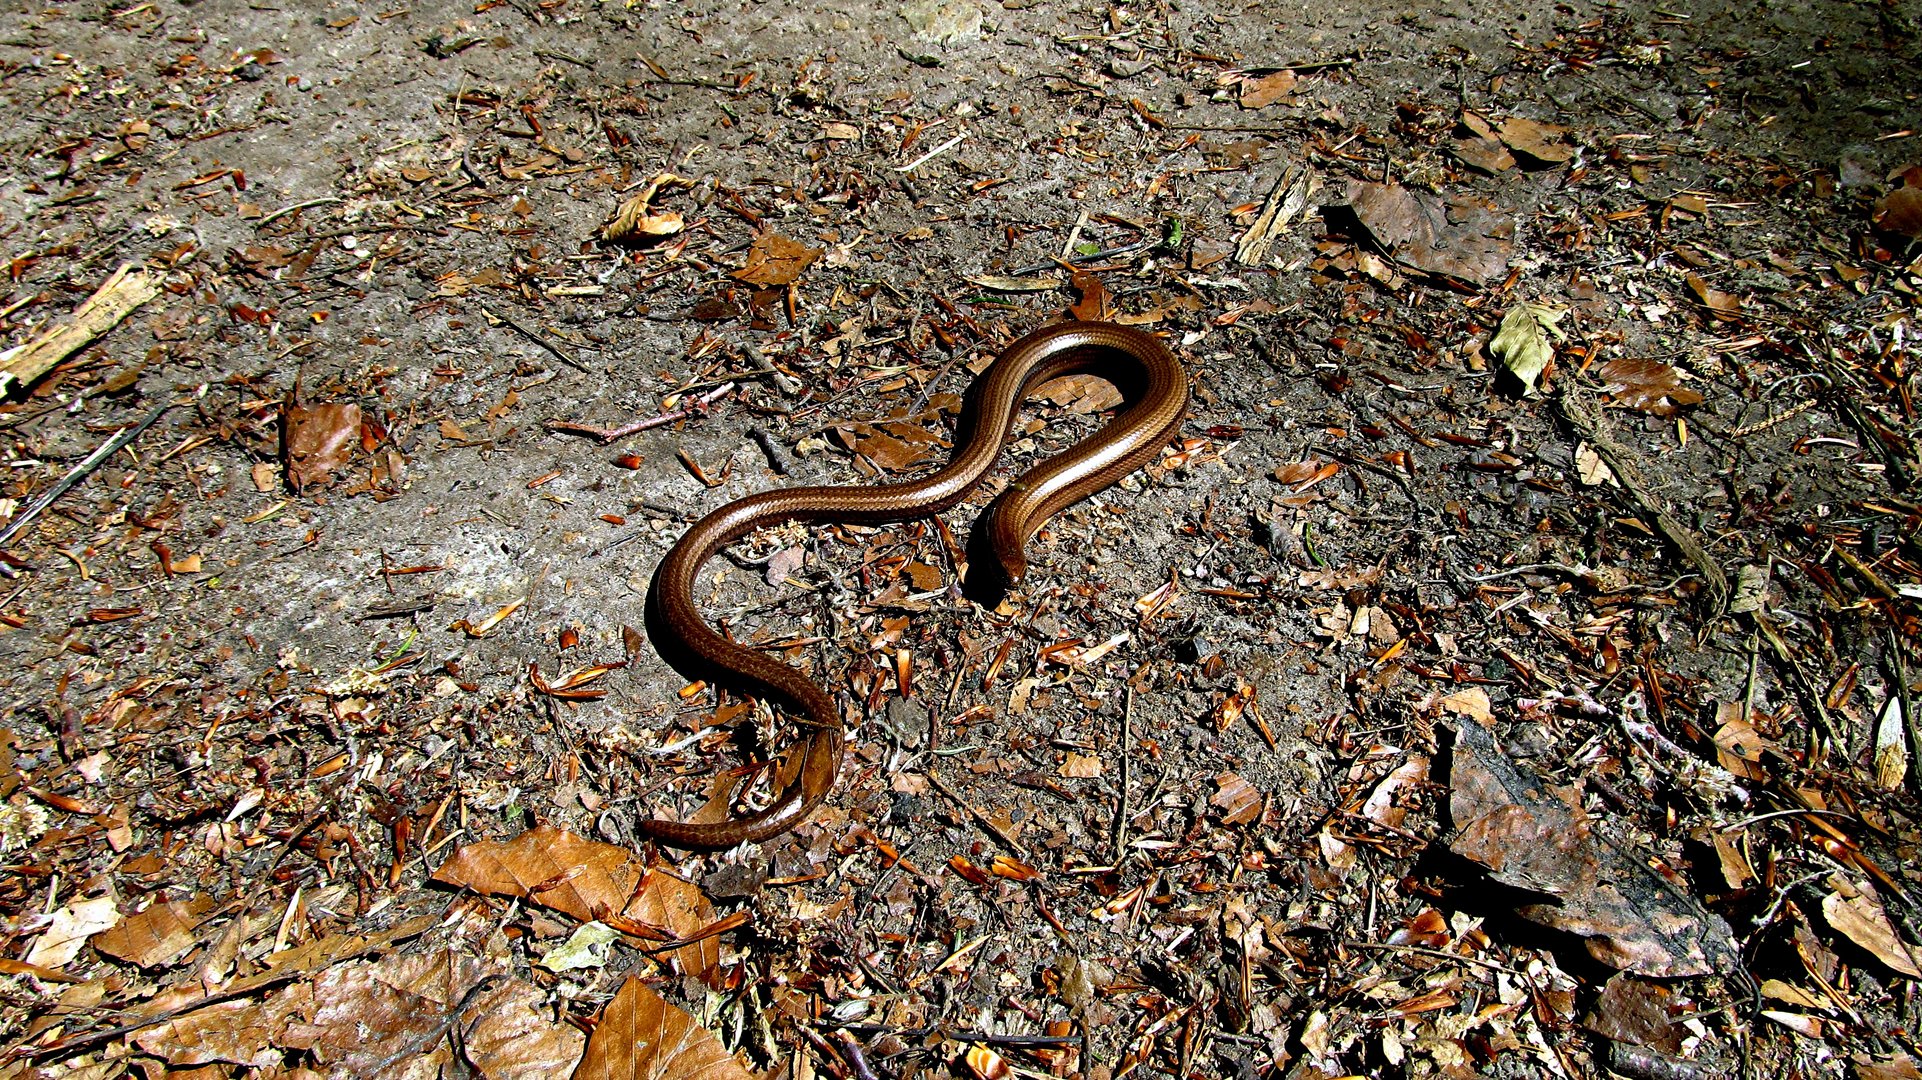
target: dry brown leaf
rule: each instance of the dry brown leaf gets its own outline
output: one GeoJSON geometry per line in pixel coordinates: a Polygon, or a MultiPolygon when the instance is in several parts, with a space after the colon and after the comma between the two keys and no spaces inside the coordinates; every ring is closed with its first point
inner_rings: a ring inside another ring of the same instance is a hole
{"type": "Polygon", "coordinates": [[[1346,195],[1348,208],[1377,245],[1403,265],[1420,272],[1480,285],[1506,274],[1515,243],[1515,220],[1489,203],[1462,196],[1445,201],[1398,185],[1351,182],[1346,195]]]}
{"type": "Polygon", "coordinates": [[[749,250],[746,267],[731,273],[734,278],[763,287],[785,286],[797,280],[805,269],[823,254],[823,248],[812,248],[771,231],[764,231],[757,236],[749,250]]]}
{"type": "Polygon", "coordinates": [[[1686,276],[1686,283],[1697,298],[1717,319],[1734,319],[1741,310],[1741,298],[1737,295],[1712,288],[1700,275],[1690,274],[1686,276]]]}
{"type": "MultiPolygon", "coordinates": [[[[666,930],[678,939],[692,938],[717,919],[713,905],[696,885],[659,869],[650,869],[632,899],[621,913],[623,917],[666,930]]],[[[706,981],[718,988],[720,945],[718,938],[710,938],[663,953],[663,959],[673,959],[683,973],[706,981]]]]}
{"type": "Polygon", "coordinates": [[[1244,75],[1239,84],[1239,105],[1245,109],[1259,109],[1275,103],[1288,104],[1293,90],[1299,82],[1298,76],[1291,70],[1285,69],[1262,76],[1244,75]]]}
{"type": "Polygon", "coordinates": [[[55,910],[46,928],[35,941],[25,960],[29,964],[57,968],[63,966],[74,959],[92,936],[111,929],[121,921],[115,900],[110,896],[78,901],[55,910]]]}
{"type": "Polygon", "coordinates": [[[285,407],[282,422],[282,445],[286,476],[296,493],[312,486],[326,484],[333,474],[347,464],[359,439],[362,414],[358,405],[349,403],[305,406],[290,404],[285,407]]]}
{"type": "Polygon", "coordinates": [[[1079,298],[1068,310],[1074,319],[1081,321],[1109,321],[1112,316],[1112,298],[1097,274],[1086,271],[1077,271],[1072,275],[1071,286],[1078,292],[1079,298]]]}
{"type": "Polygon", "coordinates": [[[587,1045],[585,1055],[570,1080],[753,1080],[753,1075],[737,1057],[729,1055],[715,1035],[699,1025],[689,1013],[669,1003],[638,979],[630,978],[607,1006],[587,1045]]]}
{"type": "Polygon", "coordinates": [[[1612,1040],[1649,1047],[1671,1054],[1681,1051],[1683,1031],[1670,1021],[1668,1006],[1674,995],[1668,988],[1652,981],[1618,973],[1606,982],[1583,1026],[1612,1040]]]}
{"type": "Polygon", "coordinates": [[[1519,117],[1511,117],[1500,124],[1498,135],[1501,142],[1516,152],[1542,164],[1553,165],[1568,161],[1574,155],[1574,148],[1566,140],[1568,128],[1545,124],[1519,117]]]}
{"type": "Polygon", "coordinates": [[[1402,792],[1418,793],[1421,785],[1427,781],[1431,762],[1426,755],[1415,754],[1396,768],[1376,786],[1364,803],[1361,814],[1368,819],[1391,827],[1399,827],[1406,816],[1408,810],[1399,803],[1402,792]]]}
{"type": "Polygon", "coordinates": [[[1619,405],[1660,416],[1670,416],[1682,407],[1701,403],[1703,395],[1682,385],[1679,368],[1650,359],[1638,358],[1618,358],[1602,365],[1595,371],[1603,383],[1603,388],[1619,405]]]}
{"type": "Polygon", "coordinates": [[[1052,379],[1035,388],[1033,396],[1041,397],[1077,415],[1093,413],[1119,407],[1124,402],[1121,393],[1111,381],[1092,374],[1075,374],[1052,379]]]}
{"type": "Polygon", "coordinates": [[[1102,763],[1099,757],[1092,755],[1086,755],[1070,751],[1058,769],[1059,775],[1069,778],[1088,778],[1097,777],[1102,774],[1102,763]]]}
{"type": "Polygon", "coordinates": [[[1245,780],[1233,773],[1222,773],[1215,778],[1218,790],[1210,799],[1210,803],[1223,811],[1222,821],[1227,824],[1234,825],[1245,824],[1254,820],[1261,812],[1263,800],[1261,794],[1245,780]]]}
{"type": "Polygon", "coordinates": [[[1911,978],[1922,978],[1922,968],[1918,968],[1915,957],[1909,946],[1897,933],[1878,899],[1864,892],[1846,899],[1840,892],[1832,892],[1823,899],[1822,911],[1830,926],[1893,970],[1911,978]]]}
{"type": "Polygon", "coordinates": [[[629,850],[582,838],[552,825],[541,825],[507,842],[483,841],[465,846],[437,870],[433,880],[487,895],[519,897],[585,921],[602,920],[626,906],[642,877],[643,867],[629,850]]]}
{"type": "Polygon", "coordinates": [[[91,942],[99,951],[124,961],[148,968],[167,964],[183,955],[196,944],[193,932],[199,916],[211,905],[204,899],[198,902],[183,901],[153,904],[144,910],[128,917],[117,926],[94,937],[91,942]]]}
{"type": "Polygon", "coordinates": [[[941,588],[944,581],[944,576],[940,568],[926,563],[911,561],[903,566],[902,571],[908,579],[913,589],[918,592],[930,592],[941,588]]]}
{"type": "Polygon", "coordinates": [[[1922,237],[1922,187],[1905,184],[1883,196],[1875,204],[1871,219],[1878,228],[1911,239],[1922,237]]]}
{"type": "Polygon", "coordinates": [[[1675,882],[1682,880],[1652,871],[1649,853],[1629,850],[1602,834],[1580,805],[1551,794],[1536,777],[1510,761],[1496,748],[1492,734],[1477,723],[1457,724],[1449,807],[1454,827],[1450,850],[1486,867],[1498,882],[1553,897],[1555,902],[1522,904],[1516,912],[1529,920],[1582,936],[1594,958],[1615,968],[1653,977],[1681,977],[1736,970],[1742,961],[1726,923],[1675,882]]]}

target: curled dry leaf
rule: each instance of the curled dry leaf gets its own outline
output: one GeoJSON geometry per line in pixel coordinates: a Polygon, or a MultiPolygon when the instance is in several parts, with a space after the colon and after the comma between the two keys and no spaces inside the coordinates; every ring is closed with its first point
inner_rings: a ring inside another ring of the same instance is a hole
{"type": "Polygon", "coordinates": [[[763,287],[787,286],[797,280],[805,269],[819,258],[825,249],[810,247],[769,230],[758,235],[750,247],[746,266],[731,273],[734,278],[763,287]]]}
{"type": "Polygon", "coordinates": [[[601,230],[602,239],[611,243],[646,243],[679,233],[686,226],[681,214],[673,211],[656,211],[651,203],[662,191],[670,187],[692,185],[692,180],[670,172],[662,172],[653,177],[638,193],[621,204],[614,216],[601,230]]]}
{"type": "Polygon", "coordinates": [[[361,413],[359,405],[351,404],[287,405],[282,418],[282,446],[286,476],[297,493],[311,486],[326,484],[335,472],[347,464],[360,435],[361,413]]]}
{"type": "Polygon", "coordinates": [[[639,980],[631,977],[605,1009],[572,1080],[752,1080],[753,1075],[739,1058],[729,1054],[715,1035],[698,1024],[690,1014],[668,1002],[639,980]]]}
{"type": "Polygon", "coordinates": [[[1450,850],[1484,866],[1498,882],[1551,897],[1553,902],[1523,903],[1516,910],[1523,918],[1585,937],[1590,953],[1603,964],[1650,977],[1681,977],[1737,970],[1742,962],[1727,924],[1677,883],[1687,879],[1653,872],[1650,853],[1632,850],[1604,835],[1574,797],[1564,799],[1549,791],[1537,777],[1508,760],[1495,746],[1493,735],[1478,723],[1457,724],[1449,807],[1454,827],[1450,850]]]}
{"type": "Polygon", "coordinates": [[[1871,220],[1879,229],[1911,239],[1922,237],[1922,168],[1912,167],[1904,172],[1904,184],[1880,198],[1874,206],[1871,220]]]}

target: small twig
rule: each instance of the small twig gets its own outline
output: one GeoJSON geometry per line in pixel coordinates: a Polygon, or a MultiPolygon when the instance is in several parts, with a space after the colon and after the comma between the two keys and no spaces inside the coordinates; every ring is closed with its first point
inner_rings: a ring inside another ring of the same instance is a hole
{"type": "Polygon", "coordinates": [[[983,812],[967,801],[936,774],[931,768],[924,773],[934,787],[967,812],[992,836],[1018,856],[1025,858],[1027,854],[1024,847],[1015,838],[1004,831],[983,812]]]}
{"type": "Polygon", "coordinates": [[[733,390],[736,384],[727,382],[688,404],[617,428],[604,428],[567,421],[549,420],[544,424],[549,430],[565,434],[581,435],[595,439],[604,445],[636,433],[668,424],[691,415],[733,390]]]}
{"type": "Polygon", "coordinates": [[[1409,953],[1456,961],[1525,978],[1525,973],[1504,965],[1479,958],[1437,949],[1416,946],[1369,942],[1349,939],[1342,942],[1348,946],[1372,950],[1409,953]]]}
{"type": "Polygon", "coordinates": [[[524,335],[563,362],[585,373],[596,374],[593,370],[576,359],[540,333],[516,320],[509,315],[496,311],[487,305],[481,304],[483,312],[524,335]]]}
{"type": "Polygon", "coordinates": [[[750,430],[749,435],[758,445],[766,457],[772,470],[778,475],[785,476],[789,474],[789,466],[782,451],[774,438],[764,429],[757,427],[750,430]]]}
{"type": "Polygon", "coordinates": [[[343,202],[342,198],[329,196],[316,198],[296,203],[267,214],[255,222],[255,228],[261,228],[282,217],[309,208],[343,202]]]}
{"type": "Polygon", "coordinates": [[[77,466],[28,506],[0,531],[1,548],[34,520],[62,495],[83,480],[103,463],[142,434],[166,412],[174,406],[171,401],[157,407],[135,424],[122,429],[104,442],[77,466]]]}
{"type": "Polygon", "coordinates": [[[936,147],[928,151],[908,164],[894,168],[893,171],[903,173],[910,172],[914,169],[953,148],[968,137],[968,132],[962,132],[936,147]]]}

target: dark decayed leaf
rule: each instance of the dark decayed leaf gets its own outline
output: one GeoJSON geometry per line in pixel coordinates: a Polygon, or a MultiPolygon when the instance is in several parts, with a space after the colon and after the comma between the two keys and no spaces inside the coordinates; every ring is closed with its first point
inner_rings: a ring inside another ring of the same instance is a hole
{"type": "Polygon", "coordinates": [[[1376,244],[1403,265],[1424,273],[1480,285],[1505,274],[1514,248],[1515,220],[1484,202],[1468,198],[1443,200],[1398,185],[1352,182],[1347,191],[1347,206],[1376,244]]]}
{"type": "Polygon", "coordinates": [[[1603,383],[1603,388],[1617,403],[1629,408],[1661,416],[1671,415],[1681,407],[1701,403],[1703,395],[1682,385],[1679,370],[1673,366],[1646,358],[1619,358],[1602,365],[1596,371],[1603,383]]]}
{"type": "Polygon", "coordinates": [[[1553,898],[1550,902],[1524,904],[1516,910],[1526,919],[1584,937],[1594,958],[1619,969],[1655,978],[1736,972],[1742,965],[1728,926],[1675,881],[1650,869],[1648,853],[1633,851],[1603,834],[1585,811],[1550,792],[1539,779],[1505,758],[1486,729],[1473,722],[1459,724],[1450,779],[1451,850],[1487,868],[1496,881],[1553,898]]]}

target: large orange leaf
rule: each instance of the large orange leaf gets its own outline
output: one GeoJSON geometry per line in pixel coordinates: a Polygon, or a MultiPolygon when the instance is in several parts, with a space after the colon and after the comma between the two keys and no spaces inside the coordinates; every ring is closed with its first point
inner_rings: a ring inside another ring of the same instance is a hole
{"type": "Polygon", "coordinates": [[[590,1039],[583,1059],[572,1080],[753,1080],[753,1075],[737,1057],[728,1053],[714,1034],[699,1025],[689,1013],[671,1004],[637,979],[630,978],[609,1005],[590,1039]]]}

